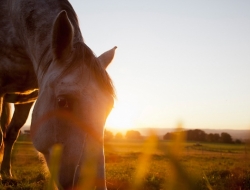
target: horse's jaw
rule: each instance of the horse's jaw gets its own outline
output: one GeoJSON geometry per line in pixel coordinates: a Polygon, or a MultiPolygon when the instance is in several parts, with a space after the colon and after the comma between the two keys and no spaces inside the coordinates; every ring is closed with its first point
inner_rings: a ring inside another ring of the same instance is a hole
{"type": "MultiPolygon", "coordinates": [[[[54,180],[56,182],[58,189],[72,190],[85,189],[89,189],[106,190],[105,175],[105,165],[104,160],[103,145],[96,143],[92,138],[85,137],[81,144],[81,147],[73,147],[68,144],[60,145],[56,145],[50,149],[48,153],[44,154],[46,161],[48,167],[51,173],[55,173],[51,167],[51,163],[54,163],[57,158],[54,156],[59,154],[55,152],[55,147],[59,147],[61,154],[59,159],[61,164],[58,164],[58,168],[57,175],[54,180]]],[[[72,145],[77,145],[73,140],[72,145]]]]}

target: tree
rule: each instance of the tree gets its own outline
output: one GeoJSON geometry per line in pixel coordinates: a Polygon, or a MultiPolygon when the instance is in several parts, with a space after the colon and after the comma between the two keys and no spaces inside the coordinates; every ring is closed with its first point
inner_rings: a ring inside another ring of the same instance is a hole
{"type": "Polygon", "coordinates": [[[130,130],[126,132],[126,138],[129,139],[141,139],[141,135],[139,131],[131,130],[130,130]]]}
{"type": "Polygon", "coordinates": [[[107,141],[113,139],[113,133],[112,132],[105,129],[104,134],[104,140],[107,141]]]}
{"type": "Polygon", "coordinates": [[[232,139],[231,135],[227,133],[223,132],[221,134],[221,142],[226,143],[232,143],[233,142],[232,139]]]}
{"type": "Polygon", "coordinates": [[[116,132],[115,139],[123,139],[123,137],[122,133],[118,132],[117,134],[116,132]]]}
{"type": "Polygon", "coordinates": [[[166,133],[163,137],[164,140],[171,140],[172,138],[172,133],[168,133],[170,132],[166,133]]]}
{"type": "Polygon", "coordinates": [[[196,130],[188,130],[187,133],[187,140],[190,141],[206,141],[206,133],[203,131],[199,129],[194,129],[196,130]]]}
{"type": "Polygon", "coordinates": [[[213,140],[213,136],[215,136],[211,133],[206,136],[206,141],[209,142],[215,142],[213,140]]]}
{"type": "Polygon", "coordinates": [[[235,142],[237,144],[242,144],[242,141],[240,139],[236,139],[235,142]]]}
{"type": "Polygon", "coordinates": [[[206,141],[209,142],[219,142],[220,138],[220,135],[216,133],[214,134],[211,133],[206,136],[206,141]]]}
{"type": "Polygon", "coordinates": [[[219,142],[220,140],[220,135],[218,133],[214,133],[216,134],[213,134],[213,142],[219,142]]]}

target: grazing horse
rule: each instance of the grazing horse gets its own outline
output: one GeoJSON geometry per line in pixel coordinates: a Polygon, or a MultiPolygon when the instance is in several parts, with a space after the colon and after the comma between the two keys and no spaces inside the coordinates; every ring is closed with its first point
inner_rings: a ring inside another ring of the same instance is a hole
{"type": "Polygon", "coordinates": [[[59,189],[66,189],[77,188],[79,184],[84,184],[85,177],[92,184],[88,186],[98,189],[106,189],[103,143],[103,128],[107,117],[113,106],[115,94],[111,79],[106,72],[106,68],[114,57],[115,47],[97,57],[93,53],[89,47],[85,44],[79,28],[78,20],[75,12],[67,0],[0,0],[0,100],[1,126],[0,145],[4,148],[1,169],[1,174],[3,178],[12,176],[10,159],[12,147],[19,133],[20,129],[27,119],[32,104],[36,100],[32,115],[31,128],[31,137],[34,147],[44,155],[47,165],[50,165],[53,146],[59,144],[61,148],[61,154],[57,178],[57,185],[59,189]],[[14,103],[15,111],[10,121],[9,117],[9,103],[14,103]],[[83,173],[89,166],[93,166],[90,171],[83,173]],[[89,179],[90,172],[93,178],[89,179]]]}

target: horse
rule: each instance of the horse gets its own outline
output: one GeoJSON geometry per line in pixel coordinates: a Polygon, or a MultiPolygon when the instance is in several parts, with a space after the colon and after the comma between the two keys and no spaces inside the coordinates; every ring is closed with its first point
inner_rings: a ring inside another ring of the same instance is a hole
{"type": "Polygon", "coordinates": [[[2,153],[1,178],[12,178],[10,158],[12,147],[16,140],[21,128],[26,121],[33,103],[35,102],[30,127],[32,144],[43,155],[47,165],[52,163],[54,146],[61,146],[60,162],[58,166],[58,174],[55,183],[59,189],[74,189],[89,181],[88,188],[106,189],[103,138],[104,125],[114,103],[115,93],[114,87],[111,79],[106,71],[107,66],[111,63],[115,53],[116,46],[97,57],[84,41],[79,26],[77,15],[68,0],[0,0],[0,101],[1,125],[0,145],[4,149],[2,153]],[[10,103],[14,104],[15,109],[12,118],[10,114],[10,103]],[[91,165],[91,172],[83,172],[91,165]]]}

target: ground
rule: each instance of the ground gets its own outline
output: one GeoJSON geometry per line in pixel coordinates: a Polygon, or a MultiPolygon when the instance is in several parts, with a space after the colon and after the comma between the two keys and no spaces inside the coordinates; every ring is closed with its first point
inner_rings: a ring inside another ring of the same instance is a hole
{"type": "MultiPolygon", "coordinates": [[[[150,190],[171,189],[210,189],[219,190],[250,189],[250,147],[244,144],[215,144],[177,141],[175,142],[161,141],[154,137],[151,137],[145,140],[111,140],[105,143],[106,165],[107,186],[109,190],[146,189],[150,190]]],[[[27,141],[17,141],[14,147],[12,161],[14,178],[11,180],[3,180],[0,189],[44,189],[48,189],[49,177],[43,162],[38,154],[33,147],[31,142],[27,141]]]]}

